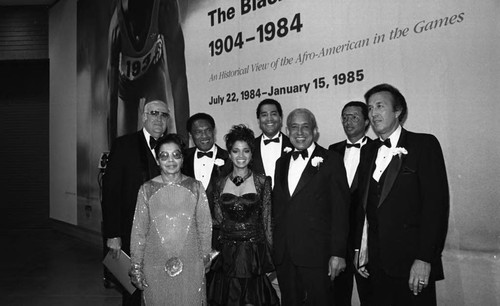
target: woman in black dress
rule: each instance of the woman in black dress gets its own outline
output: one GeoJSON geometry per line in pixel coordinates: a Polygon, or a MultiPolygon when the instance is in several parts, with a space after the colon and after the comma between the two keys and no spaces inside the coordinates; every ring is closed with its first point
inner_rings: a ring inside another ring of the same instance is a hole
{"type": "Polygon", "coordinates": [[[244,125],[238,125],[233,127],[225,137],[226,144],[233,167],[232,173],[218,179],[214,194],[215,216],[214,223],[220,226],[219,240],[221,247],[220,254],[215,258],[207,284],[208,299],[209,305],[279,305],[279,299],[270,281],[266,275],[274,270],[272,262],[270,249],[272,245],[271,236],[271,178],[251,171],[250,166],[254,149],[254,133],[244,125]]]}

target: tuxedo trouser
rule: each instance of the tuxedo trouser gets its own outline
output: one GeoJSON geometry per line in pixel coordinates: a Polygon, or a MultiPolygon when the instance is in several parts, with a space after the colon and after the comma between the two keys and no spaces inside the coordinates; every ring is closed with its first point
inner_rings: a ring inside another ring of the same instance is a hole
{"type": "Polygon", "coordinates": [[[346,266],[345,270],[338,275],[334,281],[334,301],[336,306],[351,306],[352,294],[353,289],[354,269],[351,254],[348,254],[346,260],[346,266]]]}
{"type": "Polygon", "coordinates": [[[371,291],[369,279],[365,278],[358,273],[354,272],[358,294],[358,295],[360,302],[360,306],[370,306],[372,305],[371,301],[373,293],[371,291]]]}
{"type": "Polygon", "coordinates": [[[391,305],[396,306],[437,306],[436,295],[435,281],[430,281],[427,287],[422,290],[418,295],[414,295],[410,289],[408,283],[409,279],[407,278],[394,277],[387,275],[383,269],[368,266],[370,275],[369,279],[371,288],[373,293],[373,300],[372,305],[377,306],[387,306],[391,305]]]}
{"type": "Polygon", "coordinates": [[[341,273],[335,278],[334,283],[334,301],[336,306],[348,306],[352,305],[352,296],[354,279],[356,279],[357,290],[361,306],[370,306],[370,293],[369,280],[356,273],[353,263],[352,258],[353,257],[348,255],[348,258],[351,258],[350,260],[346,259],[346,267],[345,271],[341,273]]]}
{"type": "Polygon", "coordinates": [[[333,305],[333,284],[328,275],[327,265],[322,268],[301,267],[294,264],[291,259],[287,251],[285,251],[283,262],[276,266],[276,270],[281,294],[281,304],[285,306],[307,305],[316,306],[326,305],[330,306],[333,305]]]}

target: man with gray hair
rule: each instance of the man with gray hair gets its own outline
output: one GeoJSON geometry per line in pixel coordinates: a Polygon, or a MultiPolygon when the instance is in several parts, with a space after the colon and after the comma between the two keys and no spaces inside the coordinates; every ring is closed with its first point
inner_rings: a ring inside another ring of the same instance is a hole
{"type": "Polygon", "coordinates": [[[283,305],[333,305],[333,279],[345,269],[345,259],[348,230],[348,213],[350,198],[345,169],[341,158],[337,153],[329,151],[315,143],[318,133],[318,128],[313,113],[307,109],[301,108],[292,111],[287,117],[287,131],[294,149],[277,160],[275,174],[275,186],[273,192],[273,219],[274,225],[273,242],[274,256],[283,305]]]}
{"type": "MultiPolygon", "coordinates": [[[[106,239],[107,246],[114,257],[119,256],[121,249],[130,256],[130,238],[138,191],[142,184],[160,174],[159,168],[156,162],[154,150],[156,140],[165,133],[170,115],[166,102],[158,100],[153,100],[145,103],[142,119],[143,128],[137,132],[119,137],[114,142],[111,149],[109,160],[103,180],[103,196],[102,205],[103,227],[103,235],[106,239]]],[[[123,305],[141,305],[140,290],[136,290],[133,295],[129,295],[126,290],[123,290],[123,305]]]]}

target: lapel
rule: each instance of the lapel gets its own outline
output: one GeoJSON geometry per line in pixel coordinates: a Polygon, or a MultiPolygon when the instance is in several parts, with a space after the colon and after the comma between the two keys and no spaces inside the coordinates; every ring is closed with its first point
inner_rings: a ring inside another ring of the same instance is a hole
{"type": "Polygon", "coordinates": [[[324,152],[320,152],[320,148],[318,144],[316,144],[316,147],[311,156],[301,176],[295,189],[293,194],[290,196],[292,197],[299,193],[310,181],[313,176],[319,171],[318,167],[313,167],[311,163],[312,159],[317,156],[324,158],[322,159],[326,159],[324,152]]]}
{"type": "Polygon", "coordinates": [[[281,155],[282,156],[286,154],[284,150],[285,150],[286,147],[288,147],[293,150],[293,146],[290,141],[289,139],[284,133],[280,132],[281,136],[282,136],[282,140],[281,155]]]}
{"type": "MultiPolygon", "coordinates": [[[[364,159],[366,147],[372,140],[367,136],[363,136],[366,137],[366,143],[360,150],[360,161],[356,170],[354,178],[350,188],[350,192],[353,193],[357,188],[359,184],[359,166],[362,160],[364,159]]],[[[345,140],[343,151],[345,154],[346,146],[346,142],[345,140]]]]}
{"type": "Polygon", "coordinates": [[[253,159],[253,168],[257,170],[258,171],[262,171],[260,172],[264,173],[264,169],[261,152],[261,143],[263,135],[262,133],[260,136],[255,139],[254,144],[255,150],[255,154],[256,158],[253,159]]]}
{"type": "Polygon", "coordinates": [[[288,183],[288,173],[290,162],[291,157],[292,153],[287,153],[283,158],[283,165],[280,169],[280,173],[278,174],[281,179],[281,180],[280,184],[287,201],[289,200],[291,196],[289,192],[288,183]]]}
{"type": "Polygon", "coordinates": [[[360,168],[362,161],[360,157],[360,164],[358,165],[358,169],[362,168],[362,176],[364,177],[362,181],[363,186],[360,186],[363,188],[362,199],[363,207],[366,212],[368,199],[368,195],[373,172],[375,169],[375,165],[378,149],[377,141],[371,144],[367,144],[366,149],[367,167],[360,168]]]}
{"type": "Polygon", "coordinates": [[[222,149],[217,145],[216,144],[217,149],[217,153],[215,157],[213,168],[212,167],[211,177],[209,182],[209,186],[207,186],[207,190],[215,181],[215,180],[221,173],[222,168],[225,166],[228,161],[228,156],[226,155],[224,150],[222,149]],[[216,159],[220,159],[224,161],[226,163],[222,166],[218,166],[214,163],[216,159]]]}
{"type": "Polygon", "coordinates": [[[150,150],[145,138],[142,130],[137,132],[137,137],[139,154],[141,165],[143,183],[158,175],[159,173],[159,169],[157,165],[154,157],[150,150]]]}
{"type": "Polygon", "coordinates": [[[194,157],[196,149],[196,147],[188,149],[183,166],[183,172],[184,174],[193,178],[194,178],[194,157]]]}
{"type": "Polygon", "coordinates": [[[339,153],[341,155],[342,159],[345,155],[347,140],[345,140],[340,144],[339,148],[339,150],[340,148],[339,153]]]}
{"type": "Polygon", "coordinates": [[[357,189],[358,185],[358,172],[359,166],[356,170],[352,183],[350,187],[350,192],[352,193],[357,189]]]}
{"type": "MultiPolygon", "coordinates": [[[[394,155],[386,170],[386,175],[382,189],[379,203],[378,204],[378,208],[383,203],[392,188],[401,168],[403,156],[394,155]]],[[[406,144],[406,132],[403,128],[398,142],[397,147],[404,147],[404,144],[406,144]]]]}

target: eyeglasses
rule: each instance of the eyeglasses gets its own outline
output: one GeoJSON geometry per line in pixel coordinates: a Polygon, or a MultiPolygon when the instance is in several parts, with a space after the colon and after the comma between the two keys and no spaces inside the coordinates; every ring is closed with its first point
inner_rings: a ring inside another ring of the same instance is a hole
{"type": "Polygon", "coordinates": [[[150,115],[156,118],[161,117],[161,119],[165,119],[165,120],[169,118],[170,117],[169,113],[157,111],[149,111],[151,112],[146,112],[146,114],[150,115]]]}
{"type": "Polygon", "coordinates": [[[183,157],[181,152],[177,150],[178,151],[175,151],[170,154],[168,152],[164,151],[160,152],[158,156],[158,158],[162,161],[166,161],[169,159],[170,155],[175,159],[177,160],[182,158],[183,157]]]}
{"type": "Polygon", "coordinates": [[[343,123],[345,123],[349,121],[349,120],[353,122],[354,123],[358,123],[360,121],[360,117],[353,115],[344,115],[340,117],[342,118],[341,119],[343,123]]]}

